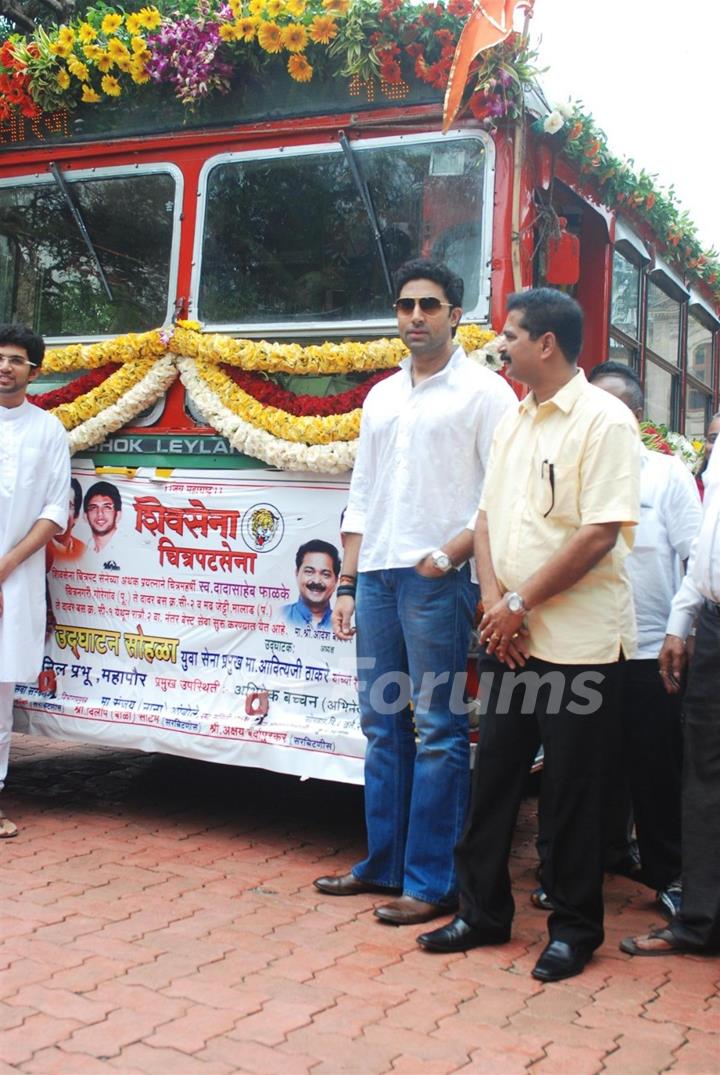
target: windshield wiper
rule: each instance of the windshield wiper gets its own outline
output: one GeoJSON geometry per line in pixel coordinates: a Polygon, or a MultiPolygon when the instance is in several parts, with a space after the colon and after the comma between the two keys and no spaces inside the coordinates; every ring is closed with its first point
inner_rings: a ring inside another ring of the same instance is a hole
{"type": "Polygon", "coordinates": [[[114,302],[114,297],[89,233],[80,209],[76,204],[72,196],[60,167],[54,162],[49,162],[49,168],[85,244],[89,252],[104,290],[110,302],[114,302]]]}
{"type": "Polygon", "coordinates": [[[382,233],[367,182],[361,172],[357,159],[343,130],[339,134],[339,141],[357,190],[360,196],[370,223],[381,263],[385,280],[390,298],[394,300],[394,290],[382,238],[382,233]]]}

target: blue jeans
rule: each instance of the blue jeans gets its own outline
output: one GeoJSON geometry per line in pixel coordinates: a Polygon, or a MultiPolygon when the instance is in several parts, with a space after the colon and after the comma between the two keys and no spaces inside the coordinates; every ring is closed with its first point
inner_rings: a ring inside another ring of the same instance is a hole
{"type": "Polygon", "coordinates": [[[464,682],[470,632],[479,590],[471,581],[468,565],[439,578],[423,578],[412,568],[364,572],[358,576],[356,608],[357,646],[361,726],[367,741],[365,761],[365,809],[368,843],[368,857],[352,869],[357,878],[382,886],[402,888],[404,894],[432,903],[452,903],[458,890],[452,853],[465,821],[469,786],[469,744],[464,682]]]}

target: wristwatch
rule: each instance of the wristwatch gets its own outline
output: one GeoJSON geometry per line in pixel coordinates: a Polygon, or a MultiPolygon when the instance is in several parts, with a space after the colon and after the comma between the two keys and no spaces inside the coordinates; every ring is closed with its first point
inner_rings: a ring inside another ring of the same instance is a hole
{"type": "Polygon", "coordinates": [[[506,604],[509,610],[513,613],[527,613],[528,611],[523,598],[518,592],[510,592],[505,595],[506,604]]]}
{"type": "Polygon", "coordinates": [[[430,553],[430,557],[435,567],[444,573],[448,573],[453,567],[451,559],[441,548],[430,553]]]}

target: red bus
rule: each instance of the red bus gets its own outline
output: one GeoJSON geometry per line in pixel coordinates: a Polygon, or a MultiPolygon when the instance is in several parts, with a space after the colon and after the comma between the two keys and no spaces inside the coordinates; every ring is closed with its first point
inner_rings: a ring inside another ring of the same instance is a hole
{"type": "MultiPolygon", "coordinates": [[[[549,282],[572,291],[586,312],[585,369],[609,357],[635,366],[645,385],[648,418],[690,438],[700,438],[718,403],[718,276],[693,234],[676,233],[680,214],[627,168],[618,170],[588,116],[553,111],[530,76],[527,44],[516,35],[482,55],[468,107],[443,135],[442,72],[429,82],[419,36],[407,44],[409,29],[425,17],[446,73],[466,8],[449,6],[383,4],[377,18],[395,19],[396,50],[374,46],[381,65],[342,78],[331,69],[307,82],[237,68],[227,75],[232,92],[210,94],[189,110],[162,86],[141,78],[127,101],[116,99],[122,66],[101,103],[88,96],[71,108],[14,105],[2,80],[12,69],[30,94],[33,56],[17,44],[0,52],[0,321],[25,320],[46,336],[51,348],[35,401],[57,413],[68,429],[75,460],[70,529],[83,553],[73,560],[56,547],[49,579],[54,618],[41,685],[18,685],[17,727],[34,733],[86,739],[357,782],[363,777],[352,649],[319,625],[297,626],[288,611],[297,596],[296,555],[306,539],[320,538],[337,547],[363,394],[403,356],[394,329],[388,273],[419,253],[449,262],[467,287],[461,341],[482,361],[491,361],[492,338],[503,323],[505,299],[515,289],[549,282]],[[115,487],[119,505],[110,543],[93,532],[86,508],[98,481],[115,487]]],[[[93,38],[80,21],[49,34],[60,67],[78,71],[82,38],[129,51],[135,38],[145,42],[147,72],[160,54],[154,8],[148,26],[95,23],[93,38]]],[[[306,30],[351,18],[343,0],[306,7],[306,30]]],[[[234,9],[218,9],[216,24],[243,25],[234,9]]]]}

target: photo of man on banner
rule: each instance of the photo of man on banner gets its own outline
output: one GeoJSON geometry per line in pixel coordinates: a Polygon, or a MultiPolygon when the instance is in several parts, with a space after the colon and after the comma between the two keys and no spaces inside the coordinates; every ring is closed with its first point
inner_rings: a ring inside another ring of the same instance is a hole
{"type": "Polygon", "coordinates": [[[330,602],[336,587],[340,571],[340,558],[337,546],[320,539],[312,539],[301,545],[297,551],[295,561],[299,595],[297,601],[283,606],[282,615],[288,626],[305,629],[312,628],[316,630],[331,631],[332,606],[330,602]]]}

